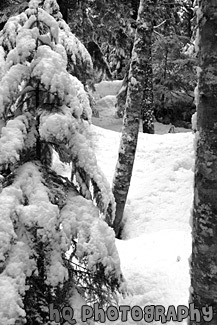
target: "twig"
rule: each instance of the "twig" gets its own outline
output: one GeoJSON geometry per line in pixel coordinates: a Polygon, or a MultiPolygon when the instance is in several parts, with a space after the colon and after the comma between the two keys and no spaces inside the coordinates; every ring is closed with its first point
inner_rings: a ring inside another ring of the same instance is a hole
{"type": "Polygon", "coordinates": [[[158,25],[154,26],[153,28],[155,29],[161,26],[166,22],[167,22],[167,19],[165,20],[158,25]]]}
{"type": "Polygon", "coordinates": [[[164,36],[158,32],[154,30],[155,35],[156,34],[162,38],[164,38],[164,36]]]}

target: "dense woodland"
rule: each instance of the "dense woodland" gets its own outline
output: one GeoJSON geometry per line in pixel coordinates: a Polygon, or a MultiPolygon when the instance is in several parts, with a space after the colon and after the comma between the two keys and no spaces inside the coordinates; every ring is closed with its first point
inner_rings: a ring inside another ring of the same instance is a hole
{"type": "MultiPolygon", "coordinates": [[[[191,116],[195,109],[193,92],[196,84],[195,70],[196,62],[196,57],[194,53],[195,25],[195,19],[193,1],[169,1],[153,1],[154,9],[150,18],[153,31],[151,49],[153,77],[153,96],[154,114],[156,119],[164,123],[171,123],[177,126],[190,127],[191,116]]],[[[135,1],[74,1],[72,6],[71,1],[65,2],[65,9],[68,2],[68,22],[72,30],[82,41],[91,53],[96,70],[98,70],[97,81],[100,76],[100,72],[104,71],[106,78],[119,79],[125,78],[127,84],[128,74],[133,45],[134,38],[136,30],[136,22],[139,5],[139,0],[135,1]],[[108,64],[108,68],[104,65],[96,45],[98,46],[108,64]]],[[[117,109],[120,116],[123,116],[127,85],[124,85],[122,92],[118,95],[119,100],[117,109]]],[[[64,0],[58,4],[64,6],[64,0]]]]}
{"type": "Polygon", "coordinates": [[[211,324],[216,324],[217,315],[216,302],[216,198],[216,46],[213,41],[216,35],[217,6],[214,1],[166,0],[115,1],[93,0],[76,1],[62,0],[33,0],[24,2],[20,0],[1,0],[0,7],[0,113],[1,124],[0,153],[1,187],[0,200],[1,205],[0,220],[0,276],[2,291],[5,295],[0,308],[0,324],[53,324],[49,320],[49,304],[74,306],[78,299],[90,305],[98,301],[102,307],[116,302],[117,291],[124,296],[127,291],[114,238],[121,238],[123,213],[130,184],[137,143],[140,121],[144,133],[154,134],[154,121],[191,129],[191,118],[197,106],[195,188],[193,215],[193,230],[192,279],[191,301],[199,308],[210,304],[214,309],[214,320],[211,324]],[[122,136],[112,190],[97,163],[89,134],[89,128],[94,107],[91,101],[91,92],[99,81],[123,79],[121,90],[117,95],[117,117],[123,118],[122,136]],[[63,177],[52,170],[52,158],[55,151],[61,162],[71,166],[71,179],[63,177]],[[195,104],[194,92],[197,83],[195,104]],[[10,301],[11,310],[6,310],[10,301]]]}
{"type": "MultiPolygon", "coordinates": [[[[180,1],[172,0],[156,2],[151,18],[151,22],[153,30],[152,37],[152,45],[153,95],[154,115],[157,120],[167,124],[171,123],[176,126],[191,127],[191,115],[195,111],[194,96],[194,88],[196,84],[196,70],[197,60],[194,49],[196,21],[194,13],[193,1],[187,0],[180,1]]],[[[125,79],[124,86],[118,97],[117,111],[119,116],[123,116],[126,94],[128,74],[131,55],[136,27],[136,22],[139,5],[139,1],[106,1],[100,0],[94,1],[90,0],[78,1],[59,0],[58,3],[64,19],[69,25],[71,30],[81,41],[85,45],[92,57],[94,66],[94,77],[87,81],[93,85],[104,78],[112,80],[119,79],[125,79]]],[[[3,27],[9,16],[13,13],[20,12],[27,6],[29,2],[6,0],[1,2],[0,29],[3,27]]]]}

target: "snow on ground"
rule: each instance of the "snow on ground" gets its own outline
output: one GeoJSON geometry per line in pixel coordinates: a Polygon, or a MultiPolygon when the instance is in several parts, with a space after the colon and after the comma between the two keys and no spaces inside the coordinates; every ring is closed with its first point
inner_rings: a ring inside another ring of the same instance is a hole
{"type": "MultiPolygon", "coordinates": [[[[125,298],[119,297],[119,304],[133,306],[137,305],[143,308],[147,305],[163,305],[166,309],[170,305],[177,306],[181,304],[188,306],[190,280],[188,259],[191,253],[191,230],[189,222],[193,197],[193,167],[194,163],[193,142],[193,134],[188,130],[177,128],[175,134],[167,133],[171,126],[155,123],[155,135],[144,134],[140,132],[132,179],[125,210],[125,225],[123,233],[123,240],[117,240],[117,245],[121,260],[122,270],[127,281],[129,290],[133,294],[125,298]]],[[[116,164],[121,133],[115,132],[121,130],[122,120],[115,118],[114,102],[108,101],[108,95],[101,100],[100,115],[102,119],[94,119],[92,129],[93,139],[98,162],[111,184],[116,164]]],[[[133,322],[130,318],[126,324],[147,324],[143,321],[133,322]]],[[[106,323],[116,325],[123,324],[120,320],[106,323]]],[[[161,324],[159,321],[151,324],[161,324]]],[[[175,324],[172,320],[169,324],[175,324]]]]}
{"type": "MultiPolygon", "coordinates": [[[[116,242],[120,257],[123,274],[128,284],[130,295],[125,298],[119,297],[119,305],[141,306],[143,308],[148,305],[162,305],[167,309],[169,305],[177,306],[181,304],[188,306],[190,280],[188,259],[191,253],[191,229],[189,223],[190,214],[193,198],[193,166],[194,162],[193,143],[193,134],[184,129],[175,129],[177,133],[168,133],[170,126],[155,123],[155,130],[157,134],[152,135],[139,133],[138,145],[131,183],[125,210],[125,225],[123,233],[123,240],[117,240],[116,242]]],[[[114,101],[105,96],[100,107],[101,120],[95,118],[91,127],[93,141],[98,163],[105,174],[111,185],[116,165],[121,133],[116,131],[121,131],[122,120],[115,118],[114,101]]],[[[140,325],[147,324],[143,321],[134,321],[130,319],[123,323],[128,325],[135,324],[140,325]]],[[[60,171],[66,176],[69,169],[63,164],[60,171]]],[[[120,319],[114,322],[107,321],[106,324],[119,325],[123,324],[120,319]]],[[[153,321],[153,325],[162,323],[153,321]]],[[[169,324],[175,324],[172,320],[169,324]]]]}
{"type": "Polygon", "coordinates": [[[114,81],[103,81],[97,84],[95,84],[95,91],[93,94],[95,98],[100,98],[104,97],[108,95],[117,95],[117,94],[121,88],[123,81],[124,80],[116,80],[114,81]]]}
{"type": "MultiPolygon", "coordinates": [[[[188,305],[189,287],[190,283],[188,259],[191,251],[191,230],[189,225],[190,211],[192,203],[193,163],[193,135],[189,133],[184,133],[157,135],[150,135],[140,133],[132,178],[125,211],[125,217],[124,240],[117,240],[117,245],[119,252],[124,275],[133,294],[125,299],[120,298],[119,304],[138,305],[142,307],[149,305],[162,305],[166,308],[170,305],[188,305]]],[[[120,138],[119,133],[92,126],[93,136],[98,163],[112,185],[120,138]]],[[[133,320],[126,324],[135,324],[133,320]]],[[[111,324],[121,324],[121,321],[117,322],[111,324]]],[[[144,324],[140,322],[136,324],[144,324]]]]}
{"type": "MultiPolygon", "coordinates": [[[[97,91],[93,93],[96,103],[96,108],[99,113],[99,117],[92,117],[92,121],[94,125],[102,127],[106,129],[112,130],[114,131],[121,132],[122,126],[122,119],[117,118],[115,105],[117,101],[116,99],[116,95],[120,89],[120,80],[111,82],[107,81],[104,81],[96,86],[97,91]],[[108,94],[110,90],[111,94],[108,94]]],[[[170,129],[171,125],[164,125],[155,121],[155,134],[163,134],[168,133],[169,129],[170,129]]],[[[186,132],[191,132],[191,130],[177,127],[175,129],[175,133],[186,132]]],[[[142,125],[140,125],[140,129],[142,132],[142,125]]]]}

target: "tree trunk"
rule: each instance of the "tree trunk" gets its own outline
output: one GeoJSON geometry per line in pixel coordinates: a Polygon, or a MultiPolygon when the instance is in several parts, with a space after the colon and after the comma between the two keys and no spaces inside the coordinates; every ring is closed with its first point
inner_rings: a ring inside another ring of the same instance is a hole
{"type": "Polygon", "coordinates": [[[153,20],[155,4],[157,2],[153,1],[146,1],[144,16],[144,18],[149,29],[149,38],[148,43],[146,43],[147,48],[146,49],[146,67],[144,79],[144,86],[143,93],[142,108],[141,115],[142,123],[142,127],[143,133],[147,133],[152,134],[154,133],[154,114],[153,91],[153,79],[152,62],[151,37],[153,26],[153,20]]]}
{"type": "Polygon", "coordinates": [[[146,90],[147,80],[145,79],[149,77],[150,61],[150,51],[151,45],[152,25],[150,22],[149,16],[150,12],[153,12],[155,1],[151,0],[140,0],[137,22],[137,26],[132,53],[129,75],[129,79],[123,127],[118,159],[113,182],[113,191],[116,203],[116,214],[113,226],[117,237],[120,237],[123,214],[130,183],[134,161],[137,143],[141,113],[141,109],[144,98],[144,90],[146,90]]]}
{"type": "Polygon", "coordinates": [[[192,233],[193,237],[191,267],[191,301],[197,309],[201,312],[205,306],[211,306],[213,309],[213,317],[211,321],[201,316],[197,323],[192,319],[189,320],[190,325],[216,325],[217,323],[217,38],[216,34],[217,26],[217,2],[213,0],[200,0],[198,20],[199,26],[199,63],[200,69],[198,85],[198,92],[197,121],[198,133],[196,151],[194,196],[193,217],[192,233]]]}
{"type": "Polygon", "coordinates": [[[119,92],[116,96],[116,100],[117,100],[115,107],[116,107],[116,114],[118,118],[123,118],[124,113],[126,104],[127,93],[128,87],[129,70],[130,66],[129,65],[126,70],[122,85],[122,86],[119,92]]]}

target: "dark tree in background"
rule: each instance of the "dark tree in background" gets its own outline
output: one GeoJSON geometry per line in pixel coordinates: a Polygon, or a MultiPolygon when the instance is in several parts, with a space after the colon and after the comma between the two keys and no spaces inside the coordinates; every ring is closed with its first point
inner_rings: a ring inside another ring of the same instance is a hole
{"type": "Polygon", "coordinates": [[[190,127],[191,116],[195,109],[193,91],[196,84],[196,57],[187,50],[188,47],[194,48],[192,37],[193,28],[191,26],[193,15],[192,1],[170,1],[160,0],[156,6],[154,34],[152,50],[154,97],[155,117],[159,122],[175,124],[175,126],[190,127]]]}
{"type": "Polygon", "coordinates": [[[141,113],[142,127],[143,133],[147,133],[152,134],[154,133],[154,118],[153,95],[153,80],[152,57],[152,44],[153,22],[154,18],[155,8],[157,1],[144,1],[144,20],[147,27],[145,28],[144,33],[145,40],[146,46],[146,64],[144,74],[143,96],[141,106],[141,113]]]}
{"type": "MultiPolygon", "coordinates": [[[[195,110],[193,90],[196,84],[196,72],[195,68],[196,64],[196,59],[193,51],[187,51],[188,47],[193,49],[193,36],[192,38],[193,29],[191,25],[194,13],[192,5],[192,1],[188,0],[178,1],[172,0],[170,1],[162,0],[157,2],[152,18],[152,22],[154,31],[152,39],[152,54],[153,95],[150,90],[150,99],[148,102],[152,102],[151,97],[153,97],[154,115],[158,122],[165,123],[172,123],[176,126],[191,127],[191,115],[195,110]]],[[[126,96],[128,84],[128,72],[125,72],[123,86],[117,96],[117,101],[116,108],[118,117],[122,117],[124,111],[126,100],[126,96]]],[[[147,128],[149,117],[143,116],[144,124],[143,132],[152,133],[152,128],[147,128]]],[[[134,17],[137,9],[136,2],[132,4],[132,17],[134,17]]],[[[132,19],[131,24],[132,29],[136,27],[136,23],[132,19]]],[[[129,43],[131,39],[129,36],[129,43]]]]}
{"type": "Polygon", "coordinates": [[[1,0],[0,3],[0,30],[2,30],[5,24],[9,18],[10,17],[23,11],[28,7],[28,2],[30,1],[14,0],[1,0]]]}
{"type": "Polygon", "coordinates": [[[202,325],[208,324],[213,325],[217,325],[217,230],[217,147],[217,38],[216,34],[217,26],[217,1],[212,1],[200,0],[198,16],[199,34],[198,38],[199,46],[199,75],[197,100],[197,138],[196,151],[195,174],[194,196],[193,217],[192,233],[193,237],[191,265],[191,302],[200,310],[207,305],[213,307],[213,319],[208,322],[202,318],[200,322],[190,321],[191,325],[197,324],[202,325]]]}
{"type": "Polygon", "coordinates": [[[57,2],[59,6],[59,8],[64,20],[66,21],[67,24],[68,22],[68,15],[69,3],[72,1],[68,0],[57,0],[57,2]]]}
{"type": "Polygon", "coordinates": [[[131,3],[123,0],[114,0],[108,1],[98,0],[96,1],[87,0],[83,1],[78,1],[74,2],[74,7],[69,10],[70,23],[69,24],[73,33],[75,33],[87,46],[88,42],[93,41],[98,45],[103,54],[105,59],[109,64],[112,73],[114,78],[119,79],[123,78],[128,61],[130,58],[130,53],[132,49],[133,37],[135,35],[131,35],[131,21],[133,20],[131,17],[131,3]]]}

